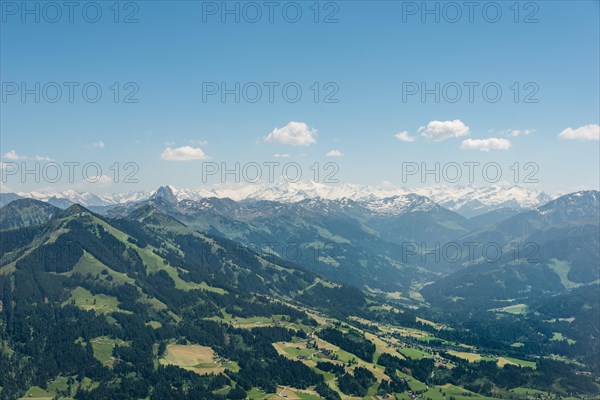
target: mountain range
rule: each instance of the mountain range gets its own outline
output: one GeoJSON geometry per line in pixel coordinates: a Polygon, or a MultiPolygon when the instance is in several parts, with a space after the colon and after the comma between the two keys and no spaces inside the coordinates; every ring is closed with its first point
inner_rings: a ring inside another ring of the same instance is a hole
{"type": "MultiPolygon", "coordinates": [[[[501,208],[520,209],[534,208],[556,197],[540,191],[516,186],[509,187],[495,186],[480,188],[472,186],[442,186],[414,188],[395,187],[391,186],[377,187],[348,184],[329,185],[315,182],[305,182],[291,183],[286,182],[270,185],[244,185],[229,187],[224,185],[198,189],[180,189],[168,186],[178,200],[199,200],[203,198],[229,198],[235,201],[250,200],[263,200],[290,203],[313,198],[328,200],[350,199],[359,202],[375,201],[410,194],[417,194],[429,198],[436,203],[466,217],[471,217],[501,208]]],[[[117,193],[110,195],[100,195],[72,190],[59,192],[25,192],[0,194],[0,206],[18,198],[31,198],[47,202],[61,208],[65,208],[72,204],[79,204],[89,208],[100,207],[111,207],[116,205],[146,200],[152,197],[156,192],[145,192],[117,193]]]]}
{"type": "MultiPolygon", "coordinates": [[[[82,399],[136,398],[183,399],[267,398],[271,392],[292,393],[295,397],[335,399],[394,395],[481,399],[502,398],[529,399],[527,390],[592,399],[598,388],[600,337],[598,289],[600,280],[600,193],[594,190],[574,192],[550,200],[539,194],[516,203],[501,202],[469,217],[419,193],[340,196],[315,196],[295,191],[294,196],[268,200],[264,195],[206,196],[165,186],[150,194],[135,194],[107,199],[85,193],[67,192],[46,197],[39,193],[29,198],[13,194],[3,194],[0,221],[0,399],[19,398],[26,388],[59,397],[82,399]]],[[[473,204],[482,196],[463,196],[459,204],[473,204]]],[[[515,188],[507,198],[523,192],[515,188]]]]}
{"type": "MultiPolygon", "coordinates": [[[[538,253],[540,246],[547,246],[558,240],[566,240],[569,246],[551,247],[543,254],[555,254],[543,262],[572,262],[578,253],[570,248],[577,245],[572,238],[585,237],[588,252],[599,245],[592,234],[598,223],[598,191],[586,191],[569,194],[532,208],[513,208],[503,207],[469,218],[442,206],[429,198],[415,193],[385,197],[364,196],[357,200],[347,197],[331,199],[320,197],[305,197],[293,202],[289,197],[284,201],[265,200],[238,194],[243,199],[237,201],[227,197],[205,197],[165,185],[148,196],[124,196],[120,198],[131,200],[108,206],[87,206],[99,214],[111,218],[127,218],[146,210],[158,210],[198,232],[228,239],[262,252],[295,262],[331,279],[360,287],[378,290],[410,292],[411,288],[435,281],[425,292],[429,293],[444,280],[435,277],[485,264],[486,258],[479,253],[491,247],[501,254],[493,264],[513,263],[538,253]],[[467,252],[464,243],[476,243],[476,256],[467,252]],[[449,249],[462,254],[454,256],[448,252],[448,243],[458,244],[449,249]]],[[[99,197],[83,193],[67,192],[61,198],[55,195],[42,202],[31,199],[13,200],[0,211],[0,228],[18,228],[48,221],[72,199],[96,203],[99,197]]],[[[584,279],[584,284],[599,278],[592,266],[597,259],[592,252],[585,263],[577,263],[567,273],[584,279]]],[[[475,280],[478,273],[468,273],[475,280]]],[[[558,274],[549,272],[556,279],[558,274]]],[[[16,197],[5,195],[9,200],[16,197]]]]}

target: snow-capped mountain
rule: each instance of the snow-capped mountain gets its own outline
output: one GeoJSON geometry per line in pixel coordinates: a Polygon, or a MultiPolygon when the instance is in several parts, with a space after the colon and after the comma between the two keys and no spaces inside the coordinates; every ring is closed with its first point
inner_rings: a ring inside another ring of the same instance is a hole
{"type": "Polygon", "coordinates": [[[151,196],[152,192],[141,191],[136,192],[122,193],[115,193],[109,196],[103,197],[114,204],[122,204],[143,201],[147,199],[151,196]]]}
{"type": "Polygon", "coordinates": [[[150,199],[159,199],[157,198],[163,199],[169,203],[177,203],[179,200],[175,195],[173,191],[169,186],[164,187],[160,186],[150,197],[150,199]]]}
{"type": "Polygon", "coordinates": [[[252,199],[285,202],[296,202],[311,198],[319,198],[329,200],[338,200],[346,198],[359,202],[369,202],[397,196],[412,194],[423,196],[444,207],[457,212],[467,214],[480,214],[500,207],[519,208],[534,208],[551,200],[555,197],[538,190],[514,186],[510,187],[492,186],[479,188],[472,186],[441,186],[412,188],[388,186],[379,187],[350,184],[329,185],[315,182],[300,182],[296,183],[283,183],[271,185],[250,185],[234,187],[216,186],[211,188],[195,190],[171,188],[179,200],[188,199],[195,200],[205,197],[231,198],[236,201],[252,199]]]}
{"type": "Polygon", "coordinates": [[[17,193],[17,195],[27,198],[31,198],[49,203],[63,209],[66,204],[67,207],[72,204],[79,204],[85,206],[105,206],[115,204],[111,200],[88,192],[80,192],[73,190],[68,190],[56,193],[48,192],[41,192],[17,193]]]}
{"type": "Polygon", "coordinates": [[[492,186],[479,188],[472,186],[442,186],[413,188],[386,186],[379,187],[350,184],[329,185],[313,182],[299,182],[297,183],[284,183],[272,185],[250,185],[231,188],[218,186],[208,189],[192,190],[186,189],[182,190],[173,188],[173,192],[179,200],[188,199],[195,200],[204,197],[230,198],[237,201],[246,200],[265,200],[281,202],[298,202],[306,199],[317,198],[325,200],[334,200],[349,199],[366,204],[372,209],[391,207],[402,207],[399,202],[409,201],[401,197],[413,194],[425,197],[444,207],[469,217],[485,213],[499,208],[530,209],[541,205],[551,200],[555,197],[538,190],[514,186],[510,187],[492,186]],[[382,203],[382,199],[396,198],[395,206],[391,205],[392,199],[382,203]]]}
{"type": "Polygon", "coordinates": [[[269,185],[257,185],[253,184],[233,186],[221,185],[196,189],[182,189],[171,186],[165,186],[152,193],[140,191],[123,194],[119,193],[101,196],[86,192],[70,190],[55,193],[51,192],[5,193],[0,198],[0,205],[4,205],[16,198],[25,197],[45,201],[63,208],[75,203],[88,207],[108,207],[122,204],[135,203],[155,197],[162,192],[161,197],[168,196],[170,201],[197,200],[208,198],[227,198],[237,201],[258,201],[263,200],[287,203],[293,203],[308,199],[335,200],[349,199],[360,204],[374,212],[397,214],[407,207],[425,211],[436,204],[469,217],[485,213],[492,210],[506,207],[516,209],[533,209],[557,197],[548,195],[542,191],[515,186],[510,187],[492,186],[479,188],[472,186],[444,186],[412,188],[389,186],[378,187],[349,184],[341,184],[331,185],[308,181],[294,183],[280,183],[269,185]]]}
{"type": "Polygon", "coordinates": [[[73,204],[79,204],[85,207],[103,207],[142,201],[148,199],[152,193],[146,192],[116,193],[109,195],[98,195],[87,192],[79,192],[75,190],[67,190],[60,192],[44,192],[40,191],[11,193],[0,193],[0,207],[12,201],[21,198],[30,198],[49,203],[60,208],[66,208],[73,204]]]}
{"type": "Polygon", "coordinates": [[[364,202],[365,207],[377,214],[392,215],[400,215],[405,213],[421,211],[426,212],[441,207],[430,199],[426,197],[415,194],[408,194],[406,195],[397,195],[380,199],[369,200],[364,202]]]}
{"type": "Polygon", "coordinates": [[[472,186],[465,186],[447,187],[442,186],[436,187],[419,188],[414,192],[430,198],[441,206],[469,217],[501,208],[526,209],[531,209],[546,203],[557,196],[551,196],[541,191],[514,186],[510,187],[492,186],[479,188],[472,186]]]}

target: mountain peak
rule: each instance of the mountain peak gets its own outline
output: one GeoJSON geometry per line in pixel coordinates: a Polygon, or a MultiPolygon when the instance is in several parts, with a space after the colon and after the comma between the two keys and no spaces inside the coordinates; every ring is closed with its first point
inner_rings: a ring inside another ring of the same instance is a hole
{"type": "Polygon", "coordinates": [[[151,196],[150,199],[162,199],[168,202],[169,203],[175,204],[179,201],[175,195],[172,187],[168,185],[164,186],[160,186],[151,196]]]}
{"type": "Polygon", "coordinates": [[[582,218],[591,217],[596,218],[600,212],[599,208],[600,200],[600,192],[596,190],[585,190],[564,195],[537,208],[540,213],[547,216],[556,216],[561,215],[565,218],[582,218]]]}
{"type": "Polygon", "coordinates": [[[65,217],[72,216],[88,214],[92,213],[87,209],[79,204],[72,204],[72,205],[65,209],[61,214],[61,216],[65,217]]]}
{"type": "Polygon", "coordinates": [[[16,208],[32,206],[36,206],[50,209],[55,208],[55,207],[46,202],[43,202],[35,199],[27,198],[18,198],[5,205],[12,208],[16,208]]]}
{"type": "Polygon", "coordinates": [[[6,205],[0,208],[0,229],[10,229],[42,224],[47,222],[54,215],[61,210],[49,204],[34,199],[22,198],[13,201],[6,205]]]}

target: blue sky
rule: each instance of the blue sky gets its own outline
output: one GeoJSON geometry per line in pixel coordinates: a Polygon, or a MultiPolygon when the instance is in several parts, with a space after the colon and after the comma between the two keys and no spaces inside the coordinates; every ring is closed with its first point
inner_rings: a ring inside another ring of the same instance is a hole
{"type": "MultiPolygon", "coordinates": [[[[501,2],[475,2],[472,23],[463,2],[456,2],[462,14],[452,23],[456,11],[445,3],[427,2],[429,8],[439,7],[439,15],[423,13],[424,2],[379,1],[309,2],[276,2],[272,24],[266,2],[226,2],[228,8],[239,7],[239,23],[231,13],[222,20],[223,2],[175,1],[120,2],[118,17],[111,2],[81,2],[70,23],[66,7],[54,23],[55,11],[37,2],[26,3],[40,14],[23,14],[22,2],[3,2],[0,42],[1,118],[1,149],[5,191],[75,188],[101,192],[149,190],[163,184],[194,188],[203,185],[202,170],[209,162],[233,168],[234,163],[297,162],[308,180],[317,161],[323,178],[325,162],[336,163],[340,182],[377,185],[387,182],[398,185],[416,186],[436,184],[431,175],[423,182],[413,176],[404,183],[402,177],[403,162],[427,166],[459,164],[465,174],[464,162],[498,163],[503,173],[500,183],[514,184],[515,161],[521,172],[518,184],[555,193],[599,187],[600,154],[598,138],[600,81],[599,1],[501,2]],[[73,185],[62,178],[58,183],[6,174],[7,163],[30,167],[53,160],[66,172],[65,162],[98,163],[105,177],[99,183],[83,185],[80,170],[73,185]],[[115,161],[124,176],[124,163],[131,162],[139,166],[136,184],[113,183],[115,161]],[[230,89],[240,82],[239,103],[234,95],[206,94],[223,83],[230,89]],[[522,183],[525,163],[535,163],[537,183],[522,183]],[[408,89],[434,88],[439,83],[440,102],[435,103],[435,95],[406,94],[408,89]],[[83,98],[82,87],[91,82],[90,101],[97,86],[103,94],[95,104],[83,98]],[[22,84],[35,91],[36,82],[40,84],[38,104],[33,93],[21,98],[22,84]],[[66,82],[74,82],[73,102],[69,102],[66,82]],[[136,103],[124,103],[124,96],[135,91],[136,103]],[[297,87],[303,90],[300,100],[291,102],[297,87]],[[274,88],[273,102],[268,101],[268,81],[274,88]],[[252,104],[256,87],[261,87],[262,96],[252,104]],[[97,8],[103,12],[97,23],[91,23],[97,8]],[[474,85],[473,102],[468,99],[468,85],[474,85]],[[63,90],[54,104],[55,84],[63,90]],[[263,15],[252,23],[257,5],[263,15]],[[457,85],[463,95],[452,103],[457,85]],[[297,9],[303,12],[298,22],[292,24],[297,9]],[[290,101],[286,101],[282,88],[287,84],[290,101]],[[137,23],[123,22],[131,12],[137,23]],[[118,86],[120,98],[116,104],[113,97],[118,86]],[[503,94],[493,103],[498,86],[503,94]],[[487,101],[482,89],[487,84],[487,101]]],[[[481,168],[475,167],[476,184],[483,185],[481,168]]]]}

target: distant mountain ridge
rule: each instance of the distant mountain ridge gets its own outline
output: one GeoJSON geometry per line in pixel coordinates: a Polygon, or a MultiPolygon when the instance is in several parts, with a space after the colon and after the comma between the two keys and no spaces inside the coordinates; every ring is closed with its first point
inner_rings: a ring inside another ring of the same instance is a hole
{"type": "Polygon", "coordinates": [[[391,186],[377,187],[348,184],[330,185],[313,182],[300,182],[296,183],[282,183],[270,185],[242,185],[234,187],[216,186],[211,188],[181,189],[169,185],[161,187],[154,192],[145,192],[117,193],[110,195],[100,195],[72,190],[56,192],[0,193],[0,207],[18,198],[31,198],[49,203],[60,208],[65,208],[75,203],[90,207],[112,207],[116,205],[143,201],[153,198],[168,188],[172,196],[170,201],[195,200],[214,197],[219,198],[229,198],[235,201],[257,201],[261,200],[292,203],[314,198],[326,200],[339,200],[346,199],[365,204],[367,208],[383,210],[399,206],[398,200],[385,200],[410,195],[416,195],[425,197],[443,207],[460,214],[468,218],[501,208],[524,209],[532,209],[548,202],[558,196],[546,194],[542,191],[515,186],[510,187],[492,186],[479,188],[472,186],[445,186],[414,188],[396,187],[391,186]]]}
{"type": "Polygon", "coordinates": [[[447,306],[457,309],[464,307],[462,300],[468,299],[468,307],[490,308],[498,301],[516,301],[526,303],[534,298],[585,285],[597,284],[600,276],[600,191],[591,190],[567,194],[534,209],[514,215],[500,222],[474,231],[457,241],[476,243],[494,243],[504,250],[501,258],[494,260],[481,258],[425,287],[422,293],[428,301],[445,302],[447,306]],[[519,246],[519,251],[515,253],[515,243],[519,246]]]}
{"type": "Polygon", "coordinates": [[[0,210],[0,229],[12,229],[26,226],[43,224],[47,222],[55,215],[62,211],[62,210],[48,203],[39,201],[34,199],[22,198],[13,201],[0,210]]]}

